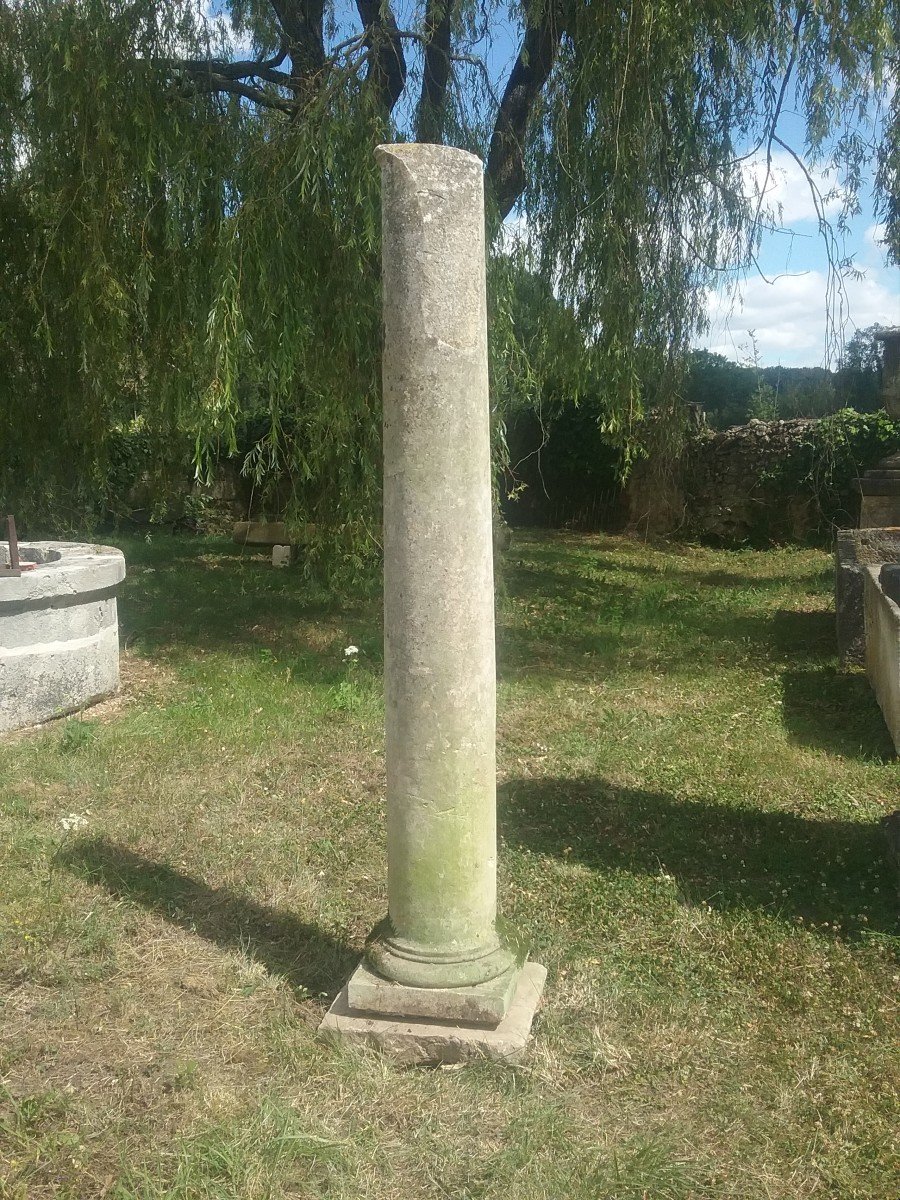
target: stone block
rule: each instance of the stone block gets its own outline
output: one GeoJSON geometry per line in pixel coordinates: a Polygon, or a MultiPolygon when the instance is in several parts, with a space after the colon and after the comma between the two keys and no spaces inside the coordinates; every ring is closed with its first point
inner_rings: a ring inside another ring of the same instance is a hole
{"type": "Polygon", "coordinates": [[[864,494],[861,499],[860,522],[860,527],[886,527],[900,525],[900,491],[887,495],[864,494]]]}
{"type": "Polygon", "coordinates": [[[886,564],[881,567],[879,574],[879,582],[884,593],[888,597],[896,604],[900,605],[900,565],[886,564]]]}
{"type": "Polygon", "coordinates": [[[489,982],[459,987],[413,987],[386,980],[371,970],[363,963],[356,969],[347,986],[349,1007],[355,1011],[386,1016],[460,1021],[467,1024],[497,1025],[505,1017],[514,994],[520,971],[516,965],[489,982]]]}
{"type": "Polygon", "coordinates": [[[838,650],[841,669],[865,663],[864,589],[862,572],[866,566],[883,563],[900,563],[900,528],[862,528],[837,531],[835,547],[835,601],[838,650]]]}
{"type": "Polygon", "coordinates": [[[235,523],[233,531],[233,541],[239,545],[260,546],[270,546],[290,543],[290,539],[287,535],[287,528],[284,522],[239,521],[235,523]]]}
{"type": "Polygon", "coordinates": [[[278,568],[288,567],[293,563],[294,557],[294,548],[290,545],[275,545],[272,549],[272,566],[278,568]]]}
{"type": "Polygon", "coordinates": [[[882,573],[887,572],[886,578],[891,588],[892,569],[869,566],[864,571],[864,597],[866,664],[867,673],[897,751],[900,754],[900,605],[886,593],[882,583],[882,573]]]}
{"type": "Polygon", "coordinates": [[[310,522],[300,530],[293,528],[289,534],[287,523],[279,521],[266,522],[258,521],[239,521],[234,523],[232,537],[236,544],[244,546],[270,546],[292,544],[304,544],[315,531],[316,526],[310,522]]]}
{"type": "Polygon", "coordinates": [[[519,974],[517,986],[506,1017],[494,1027],[431,1019],[395,1019],[358,1013],[349,1007],[347,986],[337,997],[320,1025],[320,1034],[376,1047],[400,1064],[462,1063],[488,1059],[515,1063],[522,1058],[546,980],[546,969],[538,963],[527,962],[519,974]]]}

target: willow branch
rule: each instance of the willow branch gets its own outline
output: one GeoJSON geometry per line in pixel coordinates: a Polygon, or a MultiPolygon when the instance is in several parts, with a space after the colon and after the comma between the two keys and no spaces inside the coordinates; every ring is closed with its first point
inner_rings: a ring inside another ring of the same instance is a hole
{"type": "Polygon", "coordinates": [[[766,150],[766,173],[759,196],[753,223],[754,227],[757,225],[765,195],[771,177],[772,163],[772,146],[776,136],[777,128],[785,99],[788,86],[795,66],[801,33],[807,14],[806,6],[802,4],[793,29],[793,37],[791,51],[769,127],[766,150]]]}
{"type": "Polygon", "coordinates": [[[262,107],[290,114],[296,112],[296,103],[277,94],[248,84],[211,73],[204,76],[199,76],[191,80],[191,90],[195,92],[221,93],[233,95],[249,100],[262,107]]]}
{"type": "Polygon", "coordinates": [[[260,79],[290,89],[296,89],[300,86],[298,80],[292,75],[274,68],[266,61],[229,61],[217,59],[190,59],[186,60],[171,60],[164,64],[174,70],[184,71],[193,80],[199,81],[205,78],[212,78],[229,80],[260,79]]]}

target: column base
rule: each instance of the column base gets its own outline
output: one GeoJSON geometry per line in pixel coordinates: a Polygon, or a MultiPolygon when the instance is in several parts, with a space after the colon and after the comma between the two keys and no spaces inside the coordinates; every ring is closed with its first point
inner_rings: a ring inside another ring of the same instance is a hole
{"type": "MultiPolygon", "coordinates": [[[[514,990],[505,1017],[493,1026],[431,1017],[409,1019],[370,1015],[350,1007],[348,996],[350,985],[341,990],[319,1027],[320,1034],[378,1047],[396,1061],[403,1064],[462,1063],[486,1058],[511,1062],[517,1062],[524,1053],[546,978],[546,969],[538,963],[528,962],[514,973],[514,990]]],[[[400,987],[404,992],[426,989],[410,989],[383,981],[385,987],[400,987]]]]}
{"type": "Polygon", "coordinates": [[[399,936],[392,929],[390,918],[386,918],[373,932],[367,943],[365,959],[372,971],[387,981],[415,989],[454,989],[480,985],[505,975],[515,966],[515,956],[510,948],[502,944],[496,934],[487,947],[467,948],[452,952],[413,942],[399,936]]]}
{"type": "Polygon", "coordinates": [[[347,986],[348,1005],[352,1010],[382,1016],[447,1020],[495,1026],[506,1016],[519,978],[520,968],[514,965],[497,977],[481,983],[450,987],[418,987],[387,980],[373,971],[363,962],[354,972],[347,986]]]}

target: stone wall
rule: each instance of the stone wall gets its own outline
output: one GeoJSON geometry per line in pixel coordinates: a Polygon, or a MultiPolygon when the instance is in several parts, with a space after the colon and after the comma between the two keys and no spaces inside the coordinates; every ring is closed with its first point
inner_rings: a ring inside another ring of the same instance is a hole
{"type": "Polygon", "coordinates": [[[802,540],[832,523],[855,526],[859,503],[850,486],[830,487],[826,502],[817,487],[815,437],[820,421],[802,418],[767,422],[758,420],[722,431],[701,430],[689,440],[678,465],[661,476],[650,460],[638,465],[625,488],[629,525],[634,532],[692,536],[726,545],[802,540]]]}
{"type": "Polygon", "coordinates": [[[808,534],[815,520],[811,489],[797,481],[796,489],[785,488],[785,467],[789,460],[799,457],[809,445],[817,421],[808,419],[768,422],[753,420],[749,424],[718,432],[708,432],[695,438],[689,450],[684,479],[689,521],[696,532],[723,542],[738,542],[759,537],[800,540],[808,534]]]}

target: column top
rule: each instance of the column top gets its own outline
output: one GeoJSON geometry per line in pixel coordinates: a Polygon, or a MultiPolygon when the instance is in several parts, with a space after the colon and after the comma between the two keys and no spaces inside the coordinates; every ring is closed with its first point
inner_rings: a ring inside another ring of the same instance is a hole
{"type": "Polygon", "coordinates": [[[477,165],[478,170],[483,172],[483,162],[478,156],[468,151],[456,147],[439,144],[413,142],[382,144],[378,145],[374,151],[376,159],[380,164],[393,159],[429,165],[434,164],[449,165],[452,161],[461,166],[465,164],[477,165]]]}

